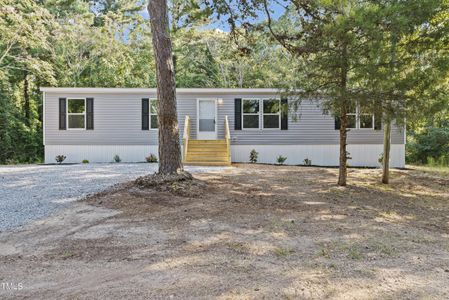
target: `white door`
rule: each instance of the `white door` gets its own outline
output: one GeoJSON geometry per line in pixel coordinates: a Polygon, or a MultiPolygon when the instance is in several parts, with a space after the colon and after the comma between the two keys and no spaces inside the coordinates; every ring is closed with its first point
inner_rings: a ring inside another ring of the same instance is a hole
{"type": "Polygon", "coordinates": [[[216,113],[216,99],[198,99],[197,120],[198,120],[197,125],[197,139],[202,140],[212,140],[217,139],[216,113]]]}

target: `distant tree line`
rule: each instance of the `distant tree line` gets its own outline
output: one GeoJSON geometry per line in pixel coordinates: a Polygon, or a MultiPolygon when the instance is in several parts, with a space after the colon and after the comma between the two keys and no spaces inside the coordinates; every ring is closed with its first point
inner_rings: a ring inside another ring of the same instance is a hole
{"type": "MultiPolygon", "coordinates": [[[[171,0],[169,4],[170,25],[177,87],[279,87],[299,99],[306,97],[323,97],[325,110],[341,119],[340,179],[343,184],[346,174],[346,160],[350,154],[346,152],[347,113],[355,101],[368,111],[382,114],[384,124],[406,120],[410,141],[407,158],[411,162],[446,161],[447,152],[434,149],[447,149],[449,116],[448,77],[449,13],[447,0],[369,1],[344,0],[340,1],[277,1],[259,0],[237,1],[171,0]],[[215,22],[223,22],[230,31],[226,32],[216,29],[215,22]],[[277,4],[283,12],[280,16],[275,15],[273,8],[277,4]]],[[[156,87],[156,75],[149,20],[145,15],[147,1],[129,0],[82,0],[64,1],[0,0],[0,127],[0,163],[33,162],[42,160],[42,97],[39,86],[156,87]]],[[[384,126],[387,140],[389,126],[384,126]]]]}

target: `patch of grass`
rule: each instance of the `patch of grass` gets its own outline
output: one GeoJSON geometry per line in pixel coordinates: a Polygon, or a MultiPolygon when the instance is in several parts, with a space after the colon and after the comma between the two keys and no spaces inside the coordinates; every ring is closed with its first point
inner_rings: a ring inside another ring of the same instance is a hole
{"type": "Polygon", "coordinates": [[[279,247],[274,249],[274,254],[279,257],[285,257],[295,252],[294,251],[294,250],[290,248],[286,247],[279,247]]]}
{"type": "Polygon", "coordinates": [[[320,249],[316,255],[318,257],[330,258],[331,255],[329,249],[325,247],[324,247],[320,248],[320,249]]]}
{"type": "Polygon", "coordinates": [[[433,165],[435,166],[427,165],[408,165],[407,167],[415,170],[422,171],[428,173],[432,173],[436,175],[449,175],[449,166],[445,166],[433,165]]]}
{"type": "Polygon", "coordinates": [[[364,256],[362,252],[362,250],[360,246],[356,244],[352,244],[347,247],[347,256],[351,259],[355,260],[359,260],[363,258],[364,256]]]}
{"type": "Polygon", "coordinates": [[[245,246],[241,243],[236,242],[232,242],[227,244],[227,248],[235,251],[241,253],[245,252],[245,246]]]}
{"type": "Polygon", "coordinates": [[[294,229],[296,225],[295,221],[293,220],[287,220],[289,221],[283,220],[275,220],[271,222],[270,227],[273,230],[285,230],[294,229]]]}
{"type": "Polygon", "coordinates": [[[374,247],[375,251],[383,256],[386,256],[391,257],[397,255],[397,251],[393,246],[381,243],[378,243],[374,245],[374,247]]]}
{"type": "Polygon", "coordinates": [[[71,257],[75,256],[75,253],[74,253],[70,251],[64,251],[62,254],[62,258],[65,259],[71,258],[71,257]]]}

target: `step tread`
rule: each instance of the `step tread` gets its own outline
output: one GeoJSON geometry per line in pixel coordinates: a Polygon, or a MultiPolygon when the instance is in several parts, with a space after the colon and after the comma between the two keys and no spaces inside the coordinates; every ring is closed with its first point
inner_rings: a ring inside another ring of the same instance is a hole
{"type": "Polygon", "coordinates": [[[197,152],[226,152],[227,150],[227,148],[217,148],[219,147],[213,148],[208,148],[210,147],[204,148],[195,148],[191,147],[186,149],[189,153],[190,151],[197,152]]]}
{"type": "Polygon", "coordinates": [[[186,165],[190,165],[195,166],[195,165],[200,166],[230,166],[231,164],[231,162],[203,162],[191,161],[187,161],[183,163],[186,165]]]}

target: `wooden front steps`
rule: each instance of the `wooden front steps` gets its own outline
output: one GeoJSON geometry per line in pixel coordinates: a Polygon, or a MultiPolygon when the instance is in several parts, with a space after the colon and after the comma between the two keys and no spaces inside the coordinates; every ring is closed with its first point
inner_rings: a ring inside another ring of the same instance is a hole
{"type": "Polygon", "coordinates": [[[188,165],[211,166],[223,166],[231,164],[229,152],[228,147],[226,140],[188,140],[187,146],[187,150],[184,161],[184,164],[188,165]]]}

